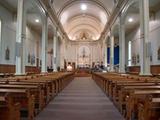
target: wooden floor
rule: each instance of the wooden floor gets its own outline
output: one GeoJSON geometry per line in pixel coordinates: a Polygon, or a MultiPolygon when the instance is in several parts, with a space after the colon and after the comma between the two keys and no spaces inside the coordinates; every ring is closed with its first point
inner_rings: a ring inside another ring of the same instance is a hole
{"type": "Polygon", "coordinates": [[[76,78],[52,101],[48,105],[36,118],[36,120],[123,120],[123,118],[121,115],[109,99],[96,84],[90,77],[80,77],[76,78]]]}

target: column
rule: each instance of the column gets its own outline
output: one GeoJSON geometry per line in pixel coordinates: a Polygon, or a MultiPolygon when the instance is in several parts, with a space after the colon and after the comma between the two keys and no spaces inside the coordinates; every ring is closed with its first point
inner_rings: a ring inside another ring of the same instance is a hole
{"type": "Polygon", "coordinates": [[[18,0],[18,5],[17,20],[17,25],[16,40],[16,73],[14,74],[18,75],[22,75],[25,74],[25,47],[26,31],[26,11],[24,3],[25,5],[25,0],[18,0]]]}
{"type": "Polygon", "coordinates": [[[48,39],[48,17],[46,16],[43,17],[42,32],[42,52],[41,50],[42,62],[41,71],[42,73],[46,73],[47,71],[47,53],[48,39]]]}
{"type": "Polygon", "coordinates": [[[53,71],[56,72],[57,70],[57,29],[54,33],[53,42],[53,71]]]}
{"type": "Polygon", "coordinates": [[[107,66],[107,60],[108,58],[107,53],[108,49],[107,46],[107,42],[108,36],[104,43],[105,44],[104,47],[104,64],[106,68],[107,66]]]}
{"type": "MultiPolygon", "coordinates": [[[[66,57],[67,52],[67,48],[66,43],[67,45],[66,40],[64,40],[64,59],[66,62],[67,64],[67,55],[66,57]]],[[[66,67],[67,66],[64,66],[64,70],[66,67]]]]}
{"type": "MultiPolygon", "coordinates": [[[[2,27],[1,18],[0,20],[0,60],[1,62],[2,60],[1,61],[2,56],[2,27]]],[[[0,62],[0,63],[1,64],[3,63],[0,62]]]]}
{"type": "Polygon", "coordinates": [[[64,59],[65,59],[64,55],[65,47],[65,42],[64,44],[65,40],[63,37],[60,47],[61,50],[60,51],[61,55],[60,53],[60,69],[63,69],[64,71],[64,59]]]}
{"type": "Polygon", "coordinates": [[[111,36],[110,39],[110,71],[113,72],[114,72],[114,36],[111,36]]]}
{"type": "Polygon", "coordinates": [[[120,17],[120,21],[119,30],[119,45],[120,49],[119,50],[120,54],[119,61],[119,72],[121,73],[125,73],[126,72],[125,69],[125,24],[123,19],[121,15],[120,17]]]}
{"type": "Polygon", "coordinates": [[[77,70],[78,61],[77,63],[78,57],[78,49],[77,51],[78,48],[76,43],[75,47],[76,45],[76,54],[75,59],[76,57],[76,61],[75,65],[76,63],[75,67],[77,70]]]}
{"type": "Polygon", "coordinates": [[[93,49],[93,44],[90,44],[90,51],[91,49],[90,56],[91,54],[90,58],[91,56],[91,62],[90,66],[92,69],[93,57],[93,53],[92,55],[93,51],[92,53],[93,49]]]}
{"type": "Polygon", "coordinates": [[[140,75],[151,75],[150,68],[150,49],[149,34],[149,0],[140,0],[140,22],[141,34],[139,35],[142,35],[142,38],[140,42],[140,68],[141,66],[140,71],[140,75]]]}

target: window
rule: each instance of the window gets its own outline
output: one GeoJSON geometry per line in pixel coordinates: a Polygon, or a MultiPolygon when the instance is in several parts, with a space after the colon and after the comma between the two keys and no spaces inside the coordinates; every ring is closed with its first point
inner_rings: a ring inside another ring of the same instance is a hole
{"type": "Polygon", "coordinates": [[[131,52],[132,42],[130,40],[128,43],[128,66],[131,66],[132,64],[132,56],[131,54],[132,50],[131,52]]]}

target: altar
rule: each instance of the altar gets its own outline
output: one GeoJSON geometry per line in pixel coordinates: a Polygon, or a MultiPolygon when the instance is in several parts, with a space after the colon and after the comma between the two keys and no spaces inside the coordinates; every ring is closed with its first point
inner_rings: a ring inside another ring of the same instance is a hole
{"type": "Polygon", "coordinates": [[[77,67],[80,68],[90,68],[91,64],[91,57],[89,48],[86,46],[81,46],[79,49],[78,56],[77,54],[78,62],[77,67]]]}

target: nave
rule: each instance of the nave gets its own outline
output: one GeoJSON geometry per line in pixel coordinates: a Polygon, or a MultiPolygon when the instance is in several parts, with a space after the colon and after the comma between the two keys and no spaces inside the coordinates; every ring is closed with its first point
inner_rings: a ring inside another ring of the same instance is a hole
{"type": "Polygon", "coordinates": [[[160,120],[160,29],[160,0],[0,0],[0,120],[62,120],[76,120],[80,119],[85,120],[119,120],[123,119],[128,120],[160,120]]]}
{"type": "Polygon", "coordinates": [[[97,85],[90,77],[79,77],[77,78],[76,78],[53,100],[49,103],[47,107],[36,117],[36,120],[123,120],[123,118],[113,104],[100,88],[97,85]]]}

